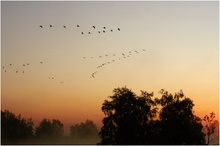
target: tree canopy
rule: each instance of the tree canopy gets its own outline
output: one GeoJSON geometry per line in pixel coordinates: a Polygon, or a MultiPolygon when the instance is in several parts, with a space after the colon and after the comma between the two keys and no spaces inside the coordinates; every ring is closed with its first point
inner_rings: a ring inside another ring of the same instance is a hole
{"type": "Polygon", "coordinates": [[[104,125],[101,129],[100,135],[102,139],[100,144],[144,144],[146,140],[148,132],[148,124],[152,118],[156,116],[156,108],[152,108],[155,104],[151,98],[153,95],[153,93],[141,92],[141,96],[135,95],[132,91],[125,87],[123,88],[117,88],[112,91],[114,92],[113,96],[110,96],[111,101],[105,100],[102,107],[102,110],[106,116],[103,120],[104,125]]]}
{"type": "Polygon", "coordinates": [[[44,138],[61,138],[63,135],[64,131],[63,124],[57,119],[53,119],[52,121],[49,119],[45,119],[47,118],[43,119],[39,125],[36,129],[36,132],[35,133],[37,137],[44,138]]]}
{"type": "Polygon", "coordinates": [[[21,115],[16,116],[15,114],[7,110],[3,111],[1,111],[1,137],[2,143],[9,143],[7,144],[14,142],[21,139],[25,139],[29,138],[33,136],[33,129],[34,131],[33,124],[34,126],[32,119],[29,119],[21,118],[21,115]]]}
{"type": "Polygon", "coordinates": [[[183,92],[181,91],[173,95],[164,90],[159,91],[163,97],[159,98],[152,99],[154,93],[149,93],[145,91],[141,91],[141,95],[138,96],[126,87],[121,88],[117,88],[113,90],[113,96],[109,96],[110,100],[105,100],[102,106],[102,110],[106,116],[103,119],[103,126],[100,131],[101,143],[99,144],[205,144],[204,133],[202,132],[202,128],[201,119],[194,115],[193,108],[194,105],[192,100],[184,96],[183,92]],[[159,112],[157,106],[161,107],[159,112]],[[156,118],[157,113],[160,115],[156,118]]]}

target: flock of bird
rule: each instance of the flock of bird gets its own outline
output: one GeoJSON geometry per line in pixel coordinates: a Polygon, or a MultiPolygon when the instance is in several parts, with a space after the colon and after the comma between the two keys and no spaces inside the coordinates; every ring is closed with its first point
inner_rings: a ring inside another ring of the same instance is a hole
{"type": "MultiPolygon", "coordinates": [[[[144,52],[147,50],[143,49],[142,50],[138,50],[137,52],[137,50],[126,52],[128,53],[114,54],[110,54],[100,55],[96,57],[93,56],[89,57],[85,57],[84,55],[83,59],[89,59],[100,58],[114,56],[114,57],[118,57],[119,58],[112,59],[107,62],[104,62],[97,66],[97,69],[99,69],[110,64],[118,61],[119,60],[120,60],[131,57],[132,55],[142,53],[140,52],[144,52]]],[[[96,70],[95,72],[91,73],[90,78],[95,78],[95,75],[99,72],[96,70]]]]}
{"type": "MultiPolygon", "coordinates": [[[[21,70],[14,70],[13,66],[15,65],[11,63],[10,64],[2,66],[3,71],[2,69],[2,71],[6,73],[12,70],[10,69],[13,69],[13,72],[17,74],[22,73],[22,74],[26,73],[25,68],[24,68],[21,70]]],[[[22,67],[30,66],[30,63],[23,63],[25,64],[21,64],[21,68],[22,67]]],[[[52,75],[51,77],[47,77],[52,80],[55,79],[52,75]]],[[[43,61],[40,61],[39,64],[43,64],[43,61]]],[[[62,83],[64,83],[64,81],[59,82],[62,83]]]]}
{"type": "MultiPolygon", "coordinates": [[[[94,30],[97,30],[96,33],[105,33],[109,31],[109,32],[113,32],[115,30],[113,29],[107,29],[107,27],[105,27],[105,26],[101,28],[97,28],[96,26],[92,26],[90,27],[94,30]]],[[[81,31],[82,36],[84,34],[89,34],[89,35],[93,33],[92,31],[81,31]]],[[[55,27],[54,26],[50,24],[50,25],[47,26],[39,25],[40,28],[50,27],[49,28],[55,27]]],[[[68,27],[65,25],[60,28],[62,28],[66,29],[68,27]]],[[[121,29],[120,28],[116,28],[116,31],[120,31],[121,29]]],[[[79,28],[80,28],[80,25],[77,25],[74,27],[79,28]]]]}

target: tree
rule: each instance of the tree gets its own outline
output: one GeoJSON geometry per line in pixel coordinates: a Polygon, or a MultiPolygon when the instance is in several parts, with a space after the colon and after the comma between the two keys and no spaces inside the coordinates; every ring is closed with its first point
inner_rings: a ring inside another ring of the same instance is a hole
{"type": "Polygon", "coordinates": [[[34,125],[32,119],[29,119],[21,118],[21,115],[16,116],[15,114],[7,110],[3,111],[1,111],[1,134],[2,144],[11,143],[16,142],[14,141],[19,141],[22,143],[23,140],[24,142],[24,139],[31,138],[33,135],[33,127],[34,125]]]}
{"type": "Polygon", "coordinates": [[[50,138],[54,139],[61,138],[63,136],[64,130],[63,125],[58,119],[54,119],[53,118],[52,123],[50,119],[43,119],[39,125],[36,129],[36,132],[35,133],[37,137],[42,138],[49,139],[47,138],[52,139],[50,138]]]}
{"type": "Polygon", "coordinates": [[[105,100],[102,106],[102,110],[106,116],[102,121],[104,125],[101,129],[100,133],[101,140],[101,144],[148,144],[147,141],[149,140],[150,130],[150,125],[151,121],[156,115],[157,109],[152,107],[156,105],[151,98],[154,94],[141,91],[141,96],[135,95],[132,91],[125,87],[122,88],[117,88],[113,90],[114,95],[109,97],[111,101],[105,100]]]}
{"type": "Polygon", "coordinates": [[[79,142],[83,144],[93,144],[98,142],[99,141],[99,137],[98,136],[99,130],[93,121],[89,120],[86,120],[85,123],[81,122],[80,124],[75,124],[75,125],[70,127],[70,131],[71,137],[76,141],[74,142],[79,142]]]}
{"type": "Polygon", "coordinates": [[[213,122],[213,121],[215,117],[215,113],[211,112],[210,115],[211,116],[205,115],[203,120],[205,121],[205,128],[204,126],[205,130],[205,134],[207,138],[207,144],[211,144],[210,143],[212,140],[211,141],[210,137],[215,131],[216,126],[215,125],[213,122]]]}
{"type": "Polygon", "coordinates": [[[160,99],[155,99],[156,103],[161,105],[162,107],[159,113],[160,121],[160,135],[158,138],[158,142],[161,144],[176,144],[180,145],[187,144],[205,144],[204,133],[203,134],[202,129],[201,118],[197,117],[194,115],[192,110],[194,105],[192,100],[184,96],[183,92],[181,91],[177,93],[176,92],[174,96],[163,89],[159,92],[163,95],[160,99]]]}

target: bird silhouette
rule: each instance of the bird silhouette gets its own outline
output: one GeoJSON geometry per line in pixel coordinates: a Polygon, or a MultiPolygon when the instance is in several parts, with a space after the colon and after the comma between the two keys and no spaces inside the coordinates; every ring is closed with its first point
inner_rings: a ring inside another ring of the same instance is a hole
{"type": "Polygon", "coordinates": [[[25,64],[22,65],[25,66],[25,64]]]}
{"type": "Polygon", "coordinates": [[[23,72],[24,74],[24,71],[23,72]]]}
{"type": "Polygon", "coordinates": [[[83,32],[80,33],[83,34],[83,32]]]}
{"type": "Polygon", "coordinates": [[[29,63],[26,64],[29,65],[29,63]]]}
{"type": "Polygon", "coordinates": [[[78,24],[77,27],[80,27],[78,24]]]}
{"type": "Polygon", "coordinates": [[[95,29],[95,26],[92,27],[95,29]]]}
{"type": "Polygon", "coordinates": [[[15,72],[18,73],[18,71],[15,72]]]}
{"type": "Polygon", "coordinates": [[[108,56],[107,53],[106,56],[108,56]]]}
{"type": "Polygon", "coordinates": [[[12,64],[9,65],[12,66],[12,64]]]}
{"type": "Polygon", "coordinates": [[[86,57],[82,57],[85,59],[86,59],[86,57]]]}
{"type": "Polygon", "coordinates": [[[143,51],[145,51],[144,48],[143,51]]]}
{"type": "Polygon", "coordinates": [[[38,27],[43,28],[43,26],[41,25],[38,27]]]}
{"type": "Polygon", "coordinates": [[[66,28],[66,26],[62,26],[65,28],[66,28]]]}
{"type": "Polygon", "coordinates": [[[104,29],[103,32],[104,33],[105,33],[104,29]]]}
{"type": "Polygon", "coordinates": [[[4,69],[4,66],[3,67],[4,69]]]}
{"type": "Polygon", "coordinates": [[[7,72],[7,70],[4,71],[7,72]]]}
{"type": "Polygon", "coordinates": [[[100,31],[97,32],[100,33],[100,31]]]}
{"type": "Polygon", "coordinates": [[[91,32],[87,32],[90,34],[91,34],[91,32]]]}
{"type": "Polygon", "coordinates": [[[106,27],[102,27],[105,29],[106,29],[106,27]]]}
{"type": "Polygon", "coordinates": [[[49,27],[52,27],[52,25],[49,25],[49,27]]]}
{"type": "Polygon", "coordinates": [[[43,64],[42,60],[40,63],[43,64]]]}
{"type": "Polygon", "coordinates": [[[120,28],[118,28],[118,31],[120,31],[120,28]]]}
{"type": "Polygon", "coordinates": [[[113,32],[113,30],[110,31],[113,32]]]}

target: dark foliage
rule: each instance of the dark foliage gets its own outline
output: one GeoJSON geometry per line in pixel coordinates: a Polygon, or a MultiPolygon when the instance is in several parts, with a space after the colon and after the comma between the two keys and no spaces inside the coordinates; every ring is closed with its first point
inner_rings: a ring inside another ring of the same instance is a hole
{"type": "Polygon", "coordinates": [[[202,131],[203,127],[201,123],[201,119],[195,116],[192,110],[194,105],[191,99],[185,97],[182,91],[174,95],[170,94],[166,91],[162,90],[159,92],[163,95],[160,99],[156,98],[153,102],[152,98],[154,93],[148,93],[141,90],[141,96],[137,96],[130,90],[125,87],[123,88],[118,88],[113,90],[114,94],[110,97],[111,101],[105,100],[102,106],[102,110],[105,115],[103,122],[104,126],[100,130],[101,144],[167,144],[205,144],[204,134],[202,131]],[[154,117],[156,117],[157,110],[156,105],[160,105],[161,109],[159,113],[159,119],[155,120],[154,117]]]}
{"type": "Polygon", "coordinates": [[[155,104],[151,98],[153,95],[153,93],[148,93],[142,91],[141,96],[137,96],[130,90],[126,88],[118,88],[114,89],[114,95],[109,97],[112,100],[110,101],[105,100],[102,107],[102,110],[106,116],[103,120],[104,125],[101,129],[100,133],[101,139],[101,144],[146,144],[147,139],[149,134],[148,132],[150,128],[150,122],[152,118],[156,116],[156,108],[152,108],[155,104]]]}
{"type": "Polygon", "coordinates": [[[156,98],[155,101],[162,106],[161,110],[159,114],[160,120],[160,126],[159,128],[160,132],[160,136],[158,136],[158,140],[159,144],[176,144],[180,145],[187,144],[205,144],[204,134],[202,131],[203,127],[201,123],[201,119],[193,114],[193,110],[192,110],[194,105],[192,100],[184,96],[183,92],[181,90],[179,93],[175,93],[175,95],[169,94],[167,91],[161,90],[162,97],[159,99],[156,98]]]}
{"type": "Polygon", "coordinates": [[[1,143],[4,144],[13,144],[19,141],[21,141],[25,139],[28,139],[33,137],[33,125],[32,119],[29,119],[21,118],[21,115],[16,116],[15,114],[7,110],[3,111],[1,111],[1,143]]]}
{"type": "Polygon", "coordinates": [[[36,137],[43,139],[55,139],[62,138],[64,131],[63,124],[58,120],[54,119],[53,118],[52,123],[50,119],[43,119],[39,125],[36,129],[36,133],[35,131],[36,137]]]}
{"type": "Polygon", "coordinates": [[[70,133],[71,137],[74,141],[78,141],[78,144],[86,144],[97,143],[99,141],[99,137],[98,136],[99,130],[93,121],[89,120],[86,120],[85,123],[81,122],[80,124],[75,124],[75,125],[70,127],[70,133]]]}

